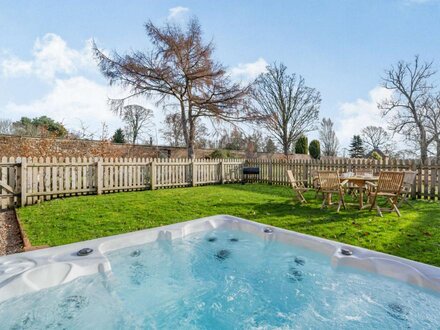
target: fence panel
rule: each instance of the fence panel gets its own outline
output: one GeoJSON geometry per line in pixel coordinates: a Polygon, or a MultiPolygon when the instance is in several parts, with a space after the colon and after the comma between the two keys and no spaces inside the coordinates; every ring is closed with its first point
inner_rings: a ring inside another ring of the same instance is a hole
{"type": "Polygon", "coordinates": [[[21,180],[20,171],[20,158],[16,159],[12,157],[8,158],[2,156],[0,164],[0,209],[4,209],[15,206],[19,205],[20,201],[21,180]]]}
{"type": "Polygon", "coordinates": [[[412,170],[417,172],[416,178],[413,184],[412,197],[439,201],[440,183],[440,164],[432,162],[422,166],[412,161],[394,160],[379,161],[363,159],[290,160],[232,159],[196,160],[185,159],[107,158],[102,159],[94,158],[10,158],[2,157],[0,164],[0,209],[22,205],[33,204],[55,198],[80,195],[181,187],[211,184],[241,182],[243,178],[242,171],[244,166],[260,167],[259,174],[248,178],[253,182],[287,185],[286,169],[292,170],[297,180],[304,180],[310,187],[318,170],[336,170],[340,172],[363,170],[371,170],[377,174],[382,170],[412,170]]]}

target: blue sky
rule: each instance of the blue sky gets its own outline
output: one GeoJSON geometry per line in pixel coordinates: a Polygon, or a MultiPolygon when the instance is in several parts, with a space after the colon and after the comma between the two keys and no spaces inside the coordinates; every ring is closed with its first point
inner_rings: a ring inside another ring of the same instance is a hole
{"type": "MultiPolygon", "coordinates": [[[[183,22],[191,15],[198,16],[207,40],[213,38],[216,46],[216,58],[228,66],[234,79],[251,79],[264,69],[265,64],[276,61],[285,63],[290,71],[303,75],[309,85],[318,89],[322,95],[321,117],[330,117],[335,121],[338,135],[343,145],[347,144],[350,137],[360,128],[369,124],[386,126],[385,121],[379,118],[375,103],[388,94],[380,86],[380,77],[386,68],[402,59],[409,60],[416,54],[427,60],[434,60],[437,68],[440,64],[440,0],[292,1],[44,1],[0,1],[0,118],[16,119],[23,115],[34,116],[46,113],[74,129],[80,125],[80,117],[93,132],[99,130],[100,122],[107,121],[111,131],[122,125],[120,120],[108,112],[106,105],[106,97],[118,95],[117,90],[107,88],[106,83],[97,70],[89,50],[89,39],[94,38],[101,47],[110,50],[148,49],[149,45],[144,33],[143,24],[149,19],[158,24],[168,21],[183,22]]],[[[156,109],[156,125],[158,129],[163,116],[160,109],[156,109]]]]}

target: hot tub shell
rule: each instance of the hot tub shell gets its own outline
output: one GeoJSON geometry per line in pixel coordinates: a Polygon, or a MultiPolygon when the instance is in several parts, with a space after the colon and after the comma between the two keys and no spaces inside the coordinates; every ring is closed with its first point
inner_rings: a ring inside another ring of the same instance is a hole
{"type": "Polygon", "coordinates": [[[50,248],[0,257],[0,302],[18,296],[69,282],[79,277],[100,272],[105,273],[111,272],[111,265],[105,253],[128,247],[141,245],[159,240],[171,240],[184,237],[190,234],[207,231],[220,228],[241,230],[258,236],[267,240],[274,240],[312,250],[323,254],[329,257],[332,267],[336,268],[344,266],[352,267],[396,279],[428,289],[440,292],[440,268],[398,257],[358,247],[262,224],[240,218],[227,215],[218,215],[185,222],[129,233],[86,241],[50,248]],[[85,256],[78,256],[77,252],[84,248],[91,248],[94,252],[85,256]],[[347,250],[353,254],[349,255],[343,254],[341,250],[347,250]]]}

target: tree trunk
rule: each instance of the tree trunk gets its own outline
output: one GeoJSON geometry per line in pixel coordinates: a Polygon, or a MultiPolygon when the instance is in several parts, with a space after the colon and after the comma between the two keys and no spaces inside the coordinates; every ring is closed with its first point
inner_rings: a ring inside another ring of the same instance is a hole
{"type": "Polygon", "coordinates": [[[287,133],[285,131],[284,133],[282,147],[283,147],[283,151],[284,155],[288,158],[289,152],[289,145],[288,141],[286,137],[287,137],[287,133]]]}
{"type": "Polygon", "coordinates": [[[283,147],[283,152],[286,157],[288,157],[289,153],[289,149],[287,144],[284,144],[283,147]]]}
{"type": "Polygon", "coordinates": [[[194,144],[191,142],[188,144],[187,151],[188,158],[193,159],[195,159],[195,155],[194,144]]]}
{"type": "Polygon", "coordinates": [[[420,145],[420,156],[422,165],[425,165],[427,161],[428,155],[428,144],[426,138],[426,133],[423,128],[421,128],[420,145]]]}
{"type": "Polygon", "coordinates": [[[440,139],[436,139],[436,158],[437,164],[440,164],[440,139]]]}
{"type": "Polygon", "coordinates": [[[188,125],[186,117],[185,105],[183,101],[181,100],[180,100],[181,118],[181,122],[182,130],[185,142],[185,143],[188,147],[189,138],[188,133],[188,125]]]}
{"type": "Polygon", "coordinates": [[[133,146],[136,142],[137,137],[137,133],[133,132],[132,142],[133,146]]]}
{"type": "Polygon", "coordinates": [[[187,146],[188,154],[188,158],[193,159],[195,158],[194,142],[195,138],[195,119],[190,117],[188,121],[189,121],[189,137],[187,146]]]}

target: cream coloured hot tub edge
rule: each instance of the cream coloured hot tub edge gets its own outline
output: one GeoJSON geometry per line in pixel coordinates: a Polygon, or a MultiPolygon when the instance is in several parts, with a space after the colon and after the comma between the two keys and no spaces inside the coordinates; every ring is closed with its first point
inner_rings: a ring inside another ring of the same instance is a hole
{"type": "Polygon", "coordinates": [[[0,257],[0,302],[17,296],[66,283],[82,276],[94,274],[99,272],[104,273],[111,271],[111,266],[105,254],[111,251],[144,244],[158,240],[170,240],[183,237],[190,234],[207,231],[218,228],[236,229],[251,233],[268,240],[275,240],[312,250],[328,256],[333,267],[348,266],[407,282],[428,289],[440,292],[440,268],[366,249],[270,226],[227,215],[218,215],[185,222],[129,233],[86,241],[50,248],[0,257]],[[77,251],[86,247],[95,250],[89,255],[80,257],[76,255],[77,251]],[[341,255],[341,248],[350,250],[353,254],[349,256],[341,255]],[[269,233],[264,232],[267,227],[271,229],[269,233]]]}

